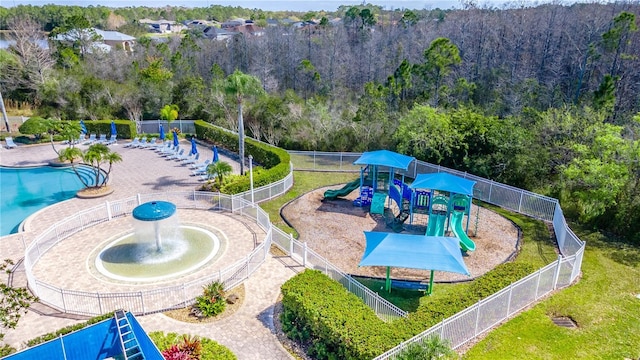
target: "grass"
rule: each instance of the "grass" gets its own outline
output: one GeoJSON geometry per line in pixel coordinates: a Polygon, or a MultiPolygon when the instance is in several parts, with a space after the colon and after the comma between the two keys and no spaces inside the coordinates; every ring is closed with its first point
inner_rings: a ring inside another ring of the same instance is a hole
{"type": "Polygon", "coordinates": [[[280,216],[280,209],[288,202],[306,193],[321,187],[337,184],[346,183],[355,179],[359,176],[359,174],[334,172],[333,173],[323,172],[299,171],[295,171],[294,176],[294,186],[285,194],[277,198],[260,204],[261,208],[268,213],[272,223],[282,230],[288,233],[293,233],[297,238],[297,232],[286,224],[280,216]]]}
{"type": "Polygon", "coordinates": [[[636,359],[640,357],[640,301],[636,296],[640,290],[640,249],[614,241],[598,233],[572,227],[579,237],[588,242],[582,265],[582,277],[577,284],[561,291],[495,330],[465,354],[464,359],[509,358],[550,359],[569,359],[578,358],[601,359],[636,359]],[[560,328],[551,322],[551,317],[566,316],[574,320],[579,325],[577,329],[560,328]]]}
{"type": "MultiPolygon", "coordinates": [[[[640,359],[640,299],[635,297],[640,291],[640,249],[606,237],[600,234],[571,226],[580,238],[588,242],[582,266],[583,275],[578,283],[561,291],[493,331],[464,355],[464,359],[571,359],[578,358],[601,359],[640,359]],[[552,316],[564,316],[572,318],[578,325],[577,329],[560,328],[550,321],[552,316]]],[[[482,204],[511,220],[522,229],[522,247],[516,261],[532,264],[539,268],[557,259],[557,254],[545,223],[491,206],[482,204]]],[[[347,182],[355,178],[357,174],[310,172],[296,171],[294,188],[284,196],[261,205],[270,215],[272,221],[281,228],[290,231],[279,215],[279,209],[287,202],[307,192],[322,186],[347,182]]],[[[393,290],[390,294],[380,290],[381,295],[407,311],[414,311],[421,304],[468,290],[469,283],[456,284],[438,284],[432,296],[423,296],[421,291],[393,290]]],[[[371,283],[371,288],[378,290],[384,284],[371,283]]]]}

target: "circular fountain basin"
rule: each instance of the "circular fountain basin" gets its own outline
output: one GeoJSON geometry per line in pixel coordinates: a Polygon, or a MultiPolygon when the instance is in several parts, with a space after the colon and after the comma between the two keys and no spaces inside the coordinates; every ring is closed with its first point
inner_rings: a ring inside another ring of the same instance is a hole
{"type": "Polygon", "coordinates": [[[163,239],[163,244],[160,251],[152,239],[145,242],[140,242],[133,232],[121,237],[108,244],[95,258],[95,266],[100,273],[110,278],[117,280],[133,282],[155,281],[167,279],[182,275],[196,270],[206,264],[214,258],[220,249],[220,241],[216,235],[209,231],[198,227],[190,226],[179,226],[183,236],[163,239]]]}

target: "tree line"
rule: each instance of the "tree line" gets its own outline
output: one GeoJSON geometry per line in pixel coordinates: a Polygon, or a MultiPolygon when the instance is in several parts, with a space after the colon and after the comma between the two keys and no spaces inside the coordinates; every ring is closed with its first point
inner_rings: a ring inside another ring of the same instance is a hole
{"type": "MultiPolygon", "coordinates": [[[[320,20],[303,27],[278,26],[264,28],[264,35],[238,34],[225,41],[212,40],[196,30],[160,41],[140,37],[133,52],[116,49],[110,52],[85,51],[91,38],[78,38],[66,44],[51,42],[51,52],[35,47],[29,40],[47,26],[41,19],[25,16],[5,17],[17,44],[7,51],[0,51],[1,84],[4,98],[31,103],[42,117],[65,119],[157,118],[163,106],[176,105],[180,118],[201,119],[237,130],[236,99],[225,90],[229,75],[237,71],[256,77],[265,91],[262,95],[244,99],[244,123],[250,136],[288,149],[358,151],[382,148],[392,149],[429,161],[558,197],[575,219],[626,235],[640,231],[640,177],[638,135],[640,95],[640,35],[637,29],[638,2],[569,5],[547,4],[535,7],[481,8],[468,1],[464,9],[447,11],[384,10],[371,5],[341,8],[337,13],[302,13],[300,18],[320,20]]],[[[74,12],[60,20],[52,33],[100,25],[93,17],[74,12]]]]}

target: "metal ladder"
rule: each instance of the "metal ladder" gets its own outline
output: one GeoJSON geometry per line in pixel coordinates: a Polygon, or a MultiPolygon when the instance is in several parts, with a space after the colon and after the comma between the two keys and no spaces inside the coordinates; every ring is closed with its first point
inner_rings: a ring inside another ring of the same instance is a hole
{"type": "Polygon", "coordinates": [[[114,315],[118,331],[124,358],[124,360],[144,360],[145,358],[134,332],[124,310],[115,310],[114,315]]]}

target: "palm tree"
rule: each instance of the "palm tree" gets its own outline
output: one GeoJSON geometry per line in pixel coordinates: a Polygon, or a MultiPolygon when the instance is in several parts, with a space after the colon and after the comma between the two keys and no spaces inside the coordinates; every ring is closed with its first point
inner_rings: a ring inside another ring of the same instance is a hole
{"type": "Polygon", "coordinates": [[[236,99],[238,111],[238,123],[239,145],[240,167],[240,173],[244,175],[244,133],[243,114],[242,110],[243,102],[245,96],[258,95],[263,94],[264,90],[259,79],[253,76],[245,74],[238,70],[236,70],[226,78],[225,85],[225,92],[230,95],[234,95],[236,99]]]}
{"type": "Polygon", "coordinates": [[[84,163],[88,165],[92,168],[95,178],[95,183],[94,187],[103,187],[107,184],[113,163],[122,161],[122,157],[117,153],[112,152],[106,144],[93,144],[85,151],[82,157],[84,163]],[[101,182],[100,179],[101,167],[103,163],[108,163],[108,168],[104,177],[101,182]]]}
{"type": "Polygon", "coordinates": [[[83,153],[81,150],[75,147],[68,147],[59,152],[59,161],[69,161],[77,176],[86,188],[90,187],[90,184],[78,172],[76,168],[76,160],[81,159],[83,164],[90,167],[95,177],[95,181],[93,187],[98,188],[106,186],[108,182],[113,163],[122,161],[122,158],[120,154],[113,152],[104,144],[93,144],[83,153]],[[102,165],[106,163],[108,164],[108,168],[103,179],[101,181],[100,176],[103,170],[102,165]]]}
{"type": "Polygon", "coordinates": [[[207,174],[211,177],[215,177],[219,188],[223,183],[224,177],[228,176],[233,170],[230,164],[222,161],[218,161],[214,163],[207,166],[207,174]]]}
{"type": "Polygon", "coordinates": [[[59,161],[64,162],[68,161],[71,165],[75,173],[83,184],[85,188],[89,187],[89,183],[85,181],[84,177],[80,176],[77,170],[76,165],[76,160],[81,160],[83,156],[82,151],[78,148],[71,146],[57,152],[59,161]]]}

